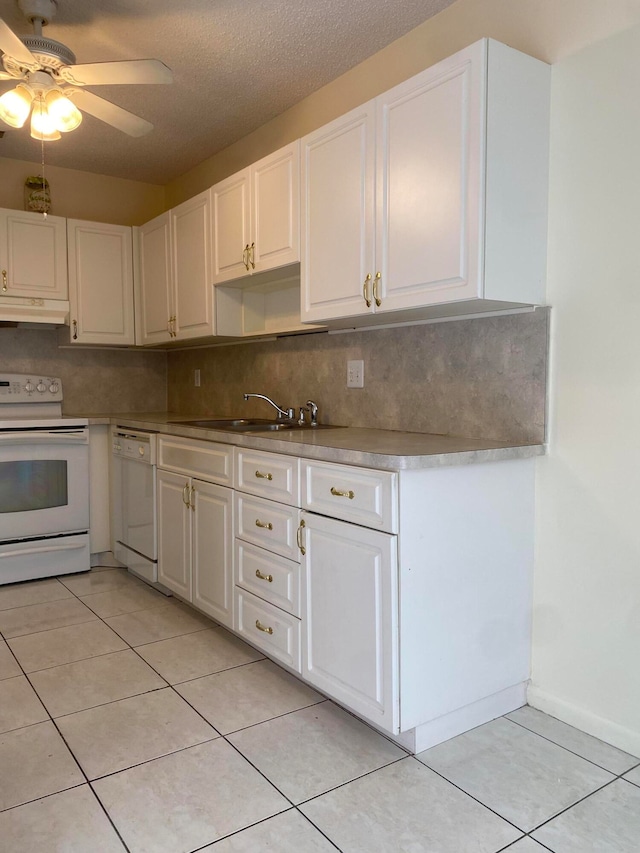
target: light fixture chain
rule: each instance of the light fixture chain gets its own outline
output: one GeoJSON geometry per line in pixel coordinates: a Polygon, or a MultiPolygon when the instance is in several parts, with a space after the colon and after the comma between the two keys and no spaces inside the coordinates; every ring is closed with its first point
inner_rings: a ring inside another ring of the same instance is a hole
{"type": "Polygon", "coordinates": [[[41,140],[41,161],[42,179],[43,207],[43,218],[46,219],[47,217],[46,202],[46,187],[45,164],[45,145],[43,137],[41,140]]]}

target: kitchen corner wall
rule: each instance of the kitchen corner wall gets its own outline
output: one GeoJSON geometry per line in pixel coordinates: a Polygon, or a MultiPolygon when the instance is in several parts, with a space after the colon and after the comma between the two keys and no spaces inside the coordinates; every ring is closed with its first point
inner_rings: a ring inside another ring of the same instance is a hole
{"type": "Polygon", "coordinates": [[[539,309],[531,313],[338,334],[316,333],[248,344],[176,351],[168,354],[168,409],[185,414],[231,416],[270,416],[274,413],[264,401],[243,402],[242,392],[265,393],[284,407],[304,405],[308,398],[319,404],[321,421],[348,426],[405,430],[503,440],[518,443],[544,441],[548,310],[539,309]],[[364,389],[346,389],[346,361],[352,359],[364,360],[364,389]],[[194,372],[200,369],[202,386],[194,388],[194,372]]]}
{"type": "Polygon", "coordinates": [[[0,365],[3,372],[24,373],[47,376],[59,376],[62,380],[64,397],[63,410],[65,414],[80,413],[89,415],[110,412],[164,411],[166,407],[166,352],[105,349],[87,349],[72,347],[58,348],[58,329],[0,328],[0,365]]]}

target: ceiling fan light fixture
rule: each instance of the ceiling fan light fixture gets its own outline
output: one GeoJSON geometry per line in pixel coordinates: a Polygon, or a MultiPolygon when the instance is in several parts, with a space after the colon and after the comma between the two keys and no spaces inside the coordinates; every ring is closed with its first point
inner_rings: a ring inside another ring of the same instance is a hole
{"type": "Polygon", "coordinates": [[[61,136],[52,117],[49,114],[46,104],[41,97],[34,102],[31,120],[31,137],[39,141],[46,141],[44,142],[59,140],[61,136]]]}
{"type": "Polygon", "coordinates": [[[77,128],[80,124],[82,120],[82,114],[68,98],[61,91],[53,89],[47,93],[45,100],[46,109],[57,130],[61,132],[68,132],[77,128]]]}
{"type": "Polygon", "coordinates": [[[31,108],[33,97],[30,91],[24,85],[19,85],[14,89],[9,91],[0,97],[0,119],[10,126],[15,128],[19,128],[23,127],[29,115],[31,108]]]}

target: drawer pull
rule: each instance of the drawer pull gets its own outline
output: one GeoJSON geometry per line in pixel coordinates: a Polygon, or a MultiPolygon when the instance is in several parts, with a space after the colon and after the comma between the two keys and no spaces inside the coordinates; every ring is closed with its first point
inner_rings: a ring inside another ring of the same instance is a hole
{"type": "Polygon", "coordinates": [[[274,634],[273,633],[273,628],[268,626],[263,626],[258,619],[255,623],[257,629],[261,631],[270,635],[274,634]]]}
{"type": "Polygon", "coordinates": [[[271,473],[264,473],[258,470],[255,471],[255,476],[256,478],[265,479],[269,481],[272,481],[273,477],[271,473]]]}
{"type": "Polygon", "coordinates": [[[273,576],[270,574],[262,574],[258,568],[255,573],[257,578],[264,580],[270,583],[274,582],[273,581],[273,576]]]}
{"type": "Polygon", "coordinates": [[[346,491],[337,489],[335,487],[331,487],[330,492],[333,496],[346,497],[350,499],[354,499],[355,495],[354,491],[350,490],[346,491]]]}
{"type": "Polygon", "coordinates": [[[257,527],[271,531],[273,530],[273,524],[269,522],[263,522],[258,519],[256,519],[255,524],[257,527]]]}
{"type": "Polygon", "coordinates": [[[302,542],[302,533],[306,525],[304,520],[301,520],[299,526],[297,530],[297,544],[302,555],[304,557],[306,553],[306,549],[302,542]]]}

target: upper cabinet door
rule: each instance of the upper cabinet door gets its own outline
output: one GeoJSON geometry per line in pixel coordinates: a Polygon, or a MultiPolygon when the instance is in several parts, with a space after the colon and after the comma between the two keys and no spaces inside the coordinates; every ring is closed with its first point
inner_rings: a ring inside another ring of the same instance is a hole
{"type": "Polygon", "coordinates": [[[371,101],[302,139],[301,181],[302,185],[301,272],[301,313],[303,321],[312,322],[371,313],[372,279],[374,274],[375,126],[375,103],[371,101]]]}
{"type": "Polygon", "coordinates": [[[173,338],[172,320],[173,316],[170,214],[166,212],[138,228],[140,280],[140,344],[155,344],[169,341],[173,338]]]}
{"type": "Polygon", "coordinates": [[[248,168],[212,187],[213,247],[214,268],[213,273],[213,283],[219,283],[247,275],[250,269],[249,256],[251,240],[250,235],[250,169],[248,168]]]}
{"type": "Polygon", "coordinates": [[[71,341],[83,344],[131,345],[135,344],[132,250],[132,236],[130,227],[73,220],[67,220],[69,276],[71,341]]]}
{"type": "Polygon", "coordinates": [[[300,143],[296,141],[212,187],[214,283],[218,284],[291,264],[299,261],[300,208],[299,203],[299,159],[300,143]]]}
{"type": "Polygon", "coordinates": [[[398,86],[377,99],[377,160],[376,275],[374,299],[377,311],[388,311],[480,296],[480,228],[482,224],[483,198],[482,169],[484,162],[484,105],[483,76],[485,43],[481,42],[398,86]]]}
{"type": "Polygon", "coordinates": [[[66,218],[44,215],[36,213],[5,210],[0,212],[0,261],[2,272],[1,294],[5,295],[49,299],[68,300],[66,218]]]}
{"type": "Polygon", "coordinates": [[[296,142],[262,159],[251,167],[251,239],[249,259],[250,272],[260,272],[299,262],[300,216],[299,198],[300,194],[300,142],[296,142]]]}
{"type": "Polygon", "coordinates": [[[175,320],[174,332],[177,339],[189,339],[213,334],[211,256],[211,192],[207,190],[171,210],[171,235],[172,243],[174,306],[173,313],[175,320]]]}
{"type": "MultiPolygon", "coordinates": [[[[312,322],[441,306],[440,316],[477,312],[480,299],[489,310],[544,303],[548,177],[550,66],[495,41],[483,39],[382,95],[365,107],[375,116],[375,132],[366,132],[366,120],[358,109],[302,139],[302,258],[301,262],[302,320],[312,322]],[[375,226],[367,219],[368,198],[375,207],[375,226]],[[368,156],[375,156],[375,175],[369,179],[368,156]]],[[[414,311],[413,317],[429,316],[414,311]]]]}

